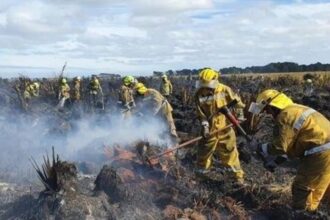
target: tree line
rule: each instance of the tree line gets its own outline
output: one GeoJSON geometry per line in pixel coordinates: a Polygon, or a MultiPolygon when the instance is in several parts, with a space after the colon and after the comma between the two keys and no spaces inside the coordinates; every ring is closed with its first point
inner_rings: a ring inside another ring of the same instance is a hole
{"type": "MultiPolygon", "coordinates": [[[[255,73],[274,73],[295,72],[303,72],[326,71],[330,71],[330,64],[323,64],[319,62],[315,63],[316,64],[304,65],[305,64],[300,65],[296,63],[292,62],[278,62],[276,63],[271,63],[264,66],[254,66],[242,68],[238,67],[233,67],[223,68],[219,70],[222,74],[232,74],[255,73]]],[[[200,70],[201,69],[184,69],[182,70],[175,70],[177,71],[170,70],[166,71],[166,74],[171,75],[182,75],[186,76],[193,75],[197,75],[200,70]]],[[[160,76],[164,72],[154,71],[153,74],[155,76],[160,76]]]]}

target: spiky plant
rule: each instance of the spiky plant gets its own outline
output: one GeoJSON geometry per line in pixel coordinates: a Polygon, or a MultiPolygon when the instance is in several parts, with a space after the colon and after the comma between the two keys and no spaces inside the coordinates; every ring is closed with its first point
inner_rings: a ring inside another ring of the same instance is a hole
{"type": "Polygon", "coordinates": [[[60,163],[59,155],[57,155],[55,160],[55,156],[54,147],[52,147],[52,163],[50,160],[48,155],[42,157],[44,162],[40,167],[37,163],[33,157],[31,157],[31,161],[32,165],[36,171],[39,179],[44,186],[46,190],[46,191],[53,192],[58,192],[60,189],[58,182],[58,176],[56,171],[56,167],[58,167],[60,163]]]}

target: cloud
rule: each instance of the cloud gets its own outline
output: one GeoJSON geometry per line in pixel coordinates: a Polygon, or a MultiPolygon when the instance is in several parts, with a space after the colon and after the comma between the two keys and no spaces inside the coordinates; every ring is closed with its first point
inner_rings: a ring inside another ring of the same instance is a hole
{"type": "Polygon", "coordinates": [[[154,15],[165,14],[181,12],[185,11],[196,10],[212,8],[213,4],[213,0],[170,0],[164,1],[144,0],[138,0],[134,1],[134,11],[139,14],[148,15],[154,15]]]}
{"type": "Polygon", "coordinates": [[[35,0],[23,2],[5,0],[0,3],[0,52],[3,57],[0,61],[0,65],[22,66],[60,68],[66,59],[72,66],[95,71],[127,73],[125,72],[150,73],[154,70],[161,70],[191,68],[199,68],[205,66],[212,66],[216,68],[234,65],[239,66],[264,64],[275,61],[293,61],[302,63],[323,62],[328,62],[328,53],[329,49],[328,38],[330,34],[330,3],[319,1],[315,4],[311,1],[275,1],[209,0],[174,0],[162,1],[140,0],[92,0],[74,0],[70,1],[58,0],[35,0]]]}

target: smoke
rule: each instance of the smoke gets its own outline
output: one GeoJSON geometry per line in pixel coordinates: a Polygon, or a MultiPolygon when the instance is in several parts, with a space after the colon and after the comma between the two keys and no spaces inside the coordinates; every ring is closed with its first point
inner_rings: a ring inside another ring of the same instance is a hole
{"type": "Polygon", "coordinates": [[[110,147],[117,145],[134,148],[134,142],[141,141],[148,141],[153,145],[167,147],[171,142],[169,137],[165,135],[168,130],[167,125],[163,121],[156,118],[140,117],[132,117],[124,121],[121,115],[97,114],[87,117],[71,120],[70,121],[59,115],[47,113],[34,116],[22,114],[16,115],[0,115],[0,128],[2,132],[0,134],[0,181],[17,182],[30,182],[36,180],[36,176],[29,160],[32,156],[41,164],[43,155],[51,153],[51,147],[54,146],[56,152],[62,160],[68,160],[74,162],[90,162],[95,164],[99,167],[107,161],[104,155],[104,146],[110,147]]]}

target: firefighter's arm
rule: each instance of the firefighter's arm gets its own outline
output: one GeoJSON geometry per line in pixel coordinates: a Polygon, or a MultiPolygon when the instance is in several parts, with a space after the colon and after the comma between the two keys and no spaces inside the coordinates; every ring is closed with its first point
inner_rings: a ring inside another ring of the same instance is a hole
{"type": "Polygon", "coordinates": [[[103,95],[103,92],[100,82],[98,82],[98,87],[101,94],[103,95]]]}
{"type": "Polygon", "coordinates": [[[242,101],[238,94],[234,93],[231,88],[227,87],[227,93],[229,101],[230,102],[234,100],[238,101],[237,102],[236,106],[235,106],[234,110],[236,114],[238,119],[244,119],[244,111],[243,111],[245,107],[245,105],[242,101]]]}
{"type": "Polygon", "coordinates": [[[197,115],[201,123],[202,130],[202,134],[204,138],[208,138],[210,135],[210,127],[209,122],[207,117],[204,113],[201,107],[200,108],[200,104],[199,100],[198,95],[195,95],[195,99],[197,115]]]}
{"type": "Polygon", "coordinates": [[[163,103],[163,99],[159,99],[158,97],[158,100],[156,96],[151,94],[151,97],[150,97],[152,100],[152,111],[155,116],[158,112],[159,112],[161,108],[163,103]]]}
{"type": "Polygon", "coordinates": [[[210,134],[210,126],[209,121],[208,121],[206,116],[203,112],[200,106],[198,104],[197,106],[197,113],[199,117],[201,123],[202,131],[202,136],[205,138],[209,138],[210,134]]]}
{"type": "Polygon", "coordinates": [[[196,112],[198,117],[201,122],[206,121],[208,121],[208,117],[206,116],[200,106],[199,98],[197,94],[196,94],[194,98],[195,99],[196,107],[196,112]]]}
{"type": "Polygon", "coordinates": [[[38,97],[39,96],[39,92],[40,90],[36,88],[33,90],[33,96],[38,97]]]}
{"type": "Polygon", "coordinates": [[[295,133],[291,126],[282,121],[281,123],[281,121],[276,124],[274,128],[273,133],[274,138],[272,142],[268,144],[263,144],[258,146],[257,152],[262,158],[263,159],[265,168],[271,171],[274,171],[276,167],[287,160],[287,155],[288,151],[292,146],[294,142],[295,137],[295,133]]]}
{"type": "Polygon", "coordinates": [[[274,137],[272,142],[269,147],[268,152],[273,155],[278,155],[287,154],[288,150],[292,147],[296,134],[293,128],[288,124],[281,122],[277,123],[276,124],[273,131],[273,135],[274,137]]]}

